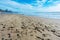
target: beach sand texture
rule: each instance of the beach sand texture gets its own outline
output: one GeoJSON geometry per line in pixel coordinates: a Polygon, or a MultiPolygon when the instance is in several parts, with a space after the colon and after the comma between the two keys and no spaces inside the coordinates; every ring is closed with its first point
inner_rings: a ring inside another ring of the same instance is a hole
{"type": "Polygon", "coordinates": [[[60,40],[60,20],[51,19],[47,19],[38,17],[28,16],[21,15],[11,14],[1,14],[0,17],[0,40],[60,40]]]}

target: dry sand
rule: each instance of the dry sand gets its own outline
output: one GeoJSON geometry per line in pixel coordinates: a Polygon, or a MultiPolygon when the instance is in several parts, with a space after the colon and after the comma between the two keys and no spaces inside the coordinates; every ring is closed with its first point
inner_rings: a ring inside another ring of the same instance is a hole
{"type": "Polygon", "coordinates": [[[22,15],[8,14],[1,14],[0,17],[0,40],[60,40],[60,20],[56,19],[49,19],[36,17],[26,16],[22,15]]]}

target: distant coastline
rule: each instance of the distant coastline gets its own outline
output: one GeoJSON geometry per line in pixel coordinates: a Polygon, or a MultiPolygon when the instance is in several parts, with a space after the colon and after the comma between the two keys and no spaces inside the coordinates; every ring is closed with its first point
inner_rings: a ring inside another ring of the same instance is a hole
{"type": "Polygon", "coordinates": [[[60,19],[60,12],[38,12],[28,13],[20,12],[22,13],[18,12],[15,12],[7,9],[5,10],[0,9],[0,14],[18,14],[30,16],[42,17],[45,18],[57,19],[60,19]]]}

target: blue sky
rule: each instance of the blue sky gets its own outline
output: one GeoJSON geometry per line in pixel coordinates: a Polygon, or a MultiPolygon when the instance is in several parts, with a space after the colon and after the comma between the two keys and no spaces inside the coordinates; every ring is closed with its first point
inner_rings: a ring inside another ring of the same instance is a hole
{"type": "MultiPolygon", "coordinates": [[[[0,9],[6,9],[18,12],[26,14],[27,14],[31,15],[29,14],[34,15],[41,15],[45,16],[39,12],[60,12],[60,0],[0,0],[0,9]]],[[[47,13],[44,14],[47,15],[47,13]]]]}
{"type": "Polygon", "coordinates": [[[22,12],[20,11],[25,11],[26,13],[26,11],[30,12],[28,11],[33,12],[60,12],[60,0],[0,0],[0,8],[3,9],[7,9],[17,11],[22,12]]]}

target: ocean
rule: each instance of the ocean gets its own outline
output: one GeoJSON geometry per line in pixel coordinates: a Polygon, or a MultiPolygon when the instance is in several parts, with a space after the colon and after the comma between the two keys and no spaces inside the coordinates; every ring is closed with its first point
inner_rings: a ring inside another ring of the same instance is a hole
{"type": "Polygon", "coordinates": [[[22,14],[30,16],[36,16],[40,17],[49,18],[60,19],[60,12],[39,12],[41,13],[37,12],[39,13],[20,13],[18,14],[22,14]]]}

